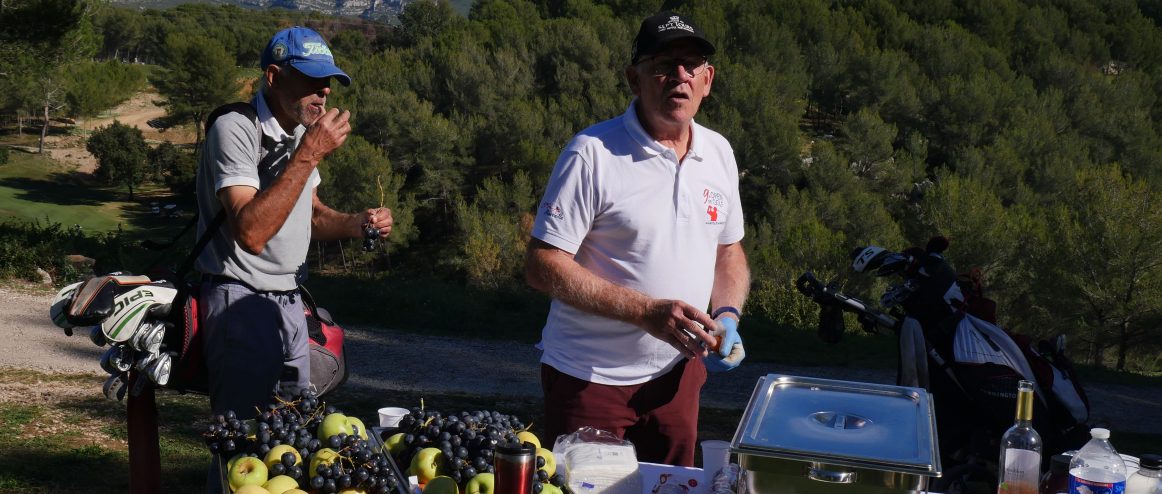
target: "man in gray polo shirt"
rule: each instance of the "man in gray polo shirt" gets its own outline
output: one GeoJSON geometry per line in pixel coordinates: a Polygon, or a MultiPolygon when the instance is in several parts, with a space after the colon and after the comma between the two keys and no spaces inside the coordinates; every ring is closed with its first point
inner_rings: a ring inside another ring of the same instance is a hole
{"type": "Polygon", "coordinates": [[[321,202],[315,190],[321,180],[316,167],[323,158],[343,144],[351,130],[348,112],[325,108],[332,78],[347,86],[351,78],[336,66],[329,48],[319,33],[297,26],[276,33],[262,54],[261,90],[250,103],[258,117],[237,112],[223,114],[210,127],[200,159],[197,181],[200,234],[215,226],[213,219],[224,209],[226,219],[195,264],[203,276],[199,309],[209,373],[210,406],[216,415],[231,409],[245,417],[272,402],[274,394],[293,395],[310,385],[307,325],[297,288],[306,275],[306,256],[311,240],[333,240],[363,236],[365,225],[378,229],[380,238],[391,232],[392,215],[386,207],[350,214],[336,212],[321,202]]]}

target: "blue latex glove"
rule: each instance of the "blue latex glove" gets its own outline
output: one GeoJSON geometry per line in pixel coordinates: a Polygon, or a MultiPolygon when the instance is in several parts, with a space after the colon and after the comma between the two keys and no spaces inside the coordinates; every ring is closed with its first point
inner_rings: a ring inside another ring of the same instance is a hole
{"type": "Polygon", "coordinates": [[[721,337],[721,343],[717,352],[711,352],[703,361],[709,372],[723,372],[731,370],[740,365],[745,356],[745,352],[742,340],[737,330],[738,321],[730,317],[723,317],[716,321],[718,327],[711,332],[711,336],[721,337]]]}

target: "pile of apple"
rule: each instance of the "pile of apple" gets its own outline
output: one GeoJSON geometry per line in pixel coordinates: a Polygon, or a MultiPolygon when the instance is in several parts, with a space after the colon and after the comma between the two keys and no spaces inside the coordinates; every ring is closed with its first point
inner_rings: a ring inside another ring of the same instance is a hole
{"type": "Polygon", "coordinates": [[[361,421],[319,401],[312,391],[306,390],[293,401],[279,400],[251,420],[240,420],[233,410],[214,417],[203,436],[210,450],[230,460],[226,463],[228,487],[236,494],[333,494],[381,494],[395,492],[401,482],[392,472],[389,458],[369,446],[366,426],[361,421]]]}
{"type": "Polygon", "coordinates": [[[493,411],[462,412],[445,416],[441,412],[415,408],[401,419],[398,431],[384,440],[384,447],[399,465],[409,465],[407,474],[416,476],[425,494],[492,494],[495,486],[493,461],[496,448],[504,444],[534,443],[537,453],[536,468],[533,474],[533,489],[535,494],[561,494],[565,483],[556,473],[556,462],[552,452],[542,447],[539,440],[518,418],[493,411]]]}

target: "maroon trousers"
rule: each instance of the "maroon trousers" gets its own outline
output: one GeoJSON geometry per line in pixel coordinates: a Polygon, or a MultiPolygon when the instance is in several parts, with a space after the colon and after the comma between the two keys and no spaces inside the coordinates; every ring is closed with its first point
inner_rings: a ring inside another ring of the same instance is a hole
{"type": "Polygon", "coordinates": [[[634,444],[638,461],[684,466],[693,466],[696,442],[700,391],[706,380],[706,369],[699,358],[680,361],[671,371],[660,377],[642,384],[623,386],[596,384],[567,375],[545,364],[541,365],[541,380],[544,397],[544,424],[546,441],[550,446],[559,435],[572,433],[584,425],[608,431],[634,444]]]}

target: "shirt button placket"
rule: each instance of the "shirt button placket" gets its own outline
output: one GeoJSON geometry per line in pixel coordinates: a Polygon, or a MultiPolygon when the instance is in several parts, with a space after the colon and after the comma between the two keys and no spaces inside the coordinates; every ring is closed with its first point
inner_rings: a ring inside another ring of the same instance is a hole
{"type": "Polygon", "coordinates": [[[678,162],[676,153],[672,150],[667,150],[666,157],[672,162],[675,169],[675,194],[677,202],[676,207],[676,214],[677,222],[682,223],[688,223],[691,215],[691,206],[689,194],[683,183],[683,168],[682,163],[678,162]]]}

